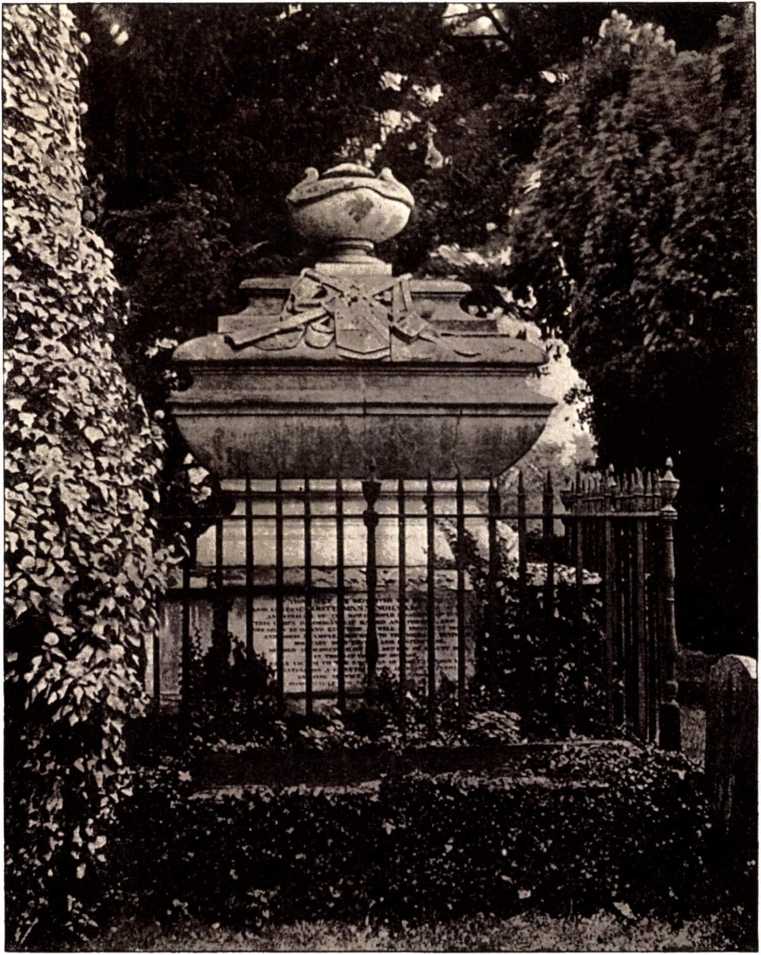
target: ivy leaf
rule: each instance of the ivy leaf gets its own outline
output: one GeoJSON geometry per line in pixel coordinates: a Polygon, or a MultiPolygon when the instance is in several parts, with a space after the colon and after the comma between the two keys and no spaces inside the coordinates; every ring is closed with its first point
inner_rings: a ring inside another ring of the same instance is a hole
{"type": "Polygon", "coordinates": [[[97,427],[91,425],[84,428],[83,433],[90,443],[95,443],[104,439],[106,434],[98,427],[97,427]]]}

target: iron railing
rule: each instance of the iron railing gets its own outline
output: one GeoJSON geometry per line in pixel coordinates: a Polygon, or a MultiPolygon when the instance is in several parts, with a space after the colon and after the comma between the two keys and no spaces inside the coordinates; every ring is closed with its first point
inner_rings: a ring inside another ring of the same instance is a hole
{"type": "MultiPolygon", "coordinates": [[[[274,602],[274,682],[278,698],[301,697],[307,714],[313,712],[316,701],[329,695],[342,710],[358,692],[371,692],[377,680],[380,651],[378,630],[379,571],[383,573],[383,594],[395,594],[396,660],[400,713],[404,711],[411,666],[409,593],[414,589],[424,607],[424,685],[432,724],[439,675],[437,609],[444,583],[454,594],[453,672],[457,706],[466,711],[478,628],[499,637],[498,616],[506,529],[514,536],[512,589],[520,609],[539,597],[547,636],[557,611],[557,528],[562,521],[566,563],[573,569],[579,630],[585,610],[585,587],[596,580],[603,609],[605,695],[609,721],[642,739],[678,750],[680,741],[675,665],[677,648],[674,609],[674,499],[678,486],[669,464],[664,476],[581,473],[560,495],[562,506],[557,508],[551,477],[547,475],[540,511],[528,512],[523,474],[518,472],[516,492],[508,496],[498,482],[435,481],[380,482],[373,474],[361,482],[285,481],[278,478],[267,487],[249,478],[237,483],[233,513],[216,519],[212,527],[191,534],[188,556],[168,595],[169,603],[180,604],[179,635],[169,627],[154,641],[151,665],[153,699],[159,707],[162,693],[162,641],[180,640],[180,710],[192,704],[193,607],[201,602],[210,607],[214,633],[228,632],[232,605],[242,606],[242,635],[247,655],[255,654],[258,602],[274,602]],[[315,689],[315,604],[328,595],[334,603],[334,684],[315,689]],[[364,636],[364,677],[361,688],[348,677],[349,639],[346,596],[359,573],[367,612],[364,636]],[[486,584],[479,593],[463,555],[478,526],[484,529],[486,584]],[[295,600],[303,610],[303,657],[299,663],[287,649],[286,607],[295,600]],[[410,558],[410,528],[416,524],[426,545],[410,558]],[[448,554],[437,554],[439,528],[446,525],[451,543],[448,554]],[[298,692],[286,685],[286,657],[298,670],[298,692]],[[365,530],[361,561],[356,563],[357,525],[365,530]],[[378,527],[385,531],[383,561],[378,558],[378,527]],[[543,560],[534,561],[529,548],[538,542],[543,560]],[[354,563],[347,559],[347,539],[354,541],[354,563]],[[530,524],[542,527],[539,539],[530,535],[530,524]],[[300,555],[294,556],[294,526],[300,555]],[[209,553],[199,555],[201,538],[209,553]],[[227,547],[228,535],[238,549],[227,547]],[[515,508],[503,506],[509,496],[515,508]]],[[[585,683],[581,656],[575,663],[579,687],[585,683]]],[[[550,688],[555,678],[552,652],[547,655],[550,688]]]]}

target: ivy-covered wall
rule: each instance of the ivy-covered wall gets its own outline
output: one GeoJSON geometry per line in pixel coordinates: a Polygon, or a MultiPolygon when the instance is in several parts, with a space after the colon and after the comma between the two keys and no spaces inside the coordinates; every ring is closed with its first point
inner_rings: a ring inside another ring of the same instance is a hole
{"type": "Polygon", "coordinates": [[[88,919],[99,867],[107,861],[108,829],[118,802],[129,794],[129,770],[124,766],[126,721],[144,707],[141,674],[143,640],[156,628],[155,597],[163,584],[168,554],[160,545],[153,515],[162,448],[160,434],[111,353],[115,332],[126,320],[126,305],[114,277],[111,253],[81,219],[84,178],[79,77],[86,36],[78,33],[74,15],[67,6],[18,4],[3,7],[5,399],[6,640],[6,886],[9,943],[29,945],[51,920],[76,932],[88,919]]]}

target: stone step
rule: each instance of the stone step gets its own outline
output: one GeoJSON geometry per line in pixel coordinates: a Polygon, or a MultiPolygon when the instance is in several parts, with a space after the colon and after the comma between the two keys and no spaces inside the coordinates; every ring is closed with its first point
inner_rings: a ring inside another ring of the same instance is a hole
{"type": "Polygon", "coordinates": [[[506,777],[548,784],[555,782],[581,782],[560,777],[554,768],[552,757],[571,750],[636,751],[639,745],[625,740],[586,740],[569,742],[548,742],[450,747],[422,746],[400,752],[368,746],[353,750],[290,752],[264,750],[244,753],[221,752],[208,754],[196,771],[197,796],[207,798],[219,792],[261,786],[293,787],[304,786],[319,788],[377,784],[383,776],[406,774],[417,770],[432,775],[460,772],[506,777]]]}

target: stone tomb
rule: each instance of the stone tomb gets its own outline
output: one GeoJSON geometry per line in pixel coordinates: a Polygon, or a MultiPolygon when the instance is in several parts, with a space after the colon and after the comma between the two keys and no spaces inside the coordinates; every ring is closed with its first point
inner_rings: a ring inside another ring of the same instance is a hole
{"type": "MultiPolygon", "coordinates": [[[[387,168],[376,174],[362,165],[343,163],[321,174],[311,166],[286,199],[293,225],[311,247],[320,247],[320,260],[296,276],[259,276],[242,284],[250,299],[241,313],[219,317],[216,332],[180,343],[172,358],[179,384],[169,399],[169,409],[194,458],[239,495],[236,514],[225,522],[223,548],[217,548],[213,529],[200,539],[194,586],[215,570],[215,551],[222,550],[224,579],[239,586],[227,628],[242,637],[245,631],[245,541],[240,478],[247,474],[262,479],[308,475],[314,479],[311,561],[314,569],[314,689],[329,694],[335,681],[337,631],[335,589],[336,554],[334,476],[365,476],[373,461],[387,483],[377,508],[381,518],[377,531],[379,671],[386,667],[398,673],[398,524],[382,516],[396,510],[396,478],[405,479],[408,492],[406,622],[408,676],[418,682],[427,669],[427,541],[422,479],[429,474],[454,479],[461,465],[469,475],[499,475],[521,458],[539,437],[555,403],[533,387],[547,354],[536,345],[501,333],[495,318],[476,318],[459,307],[470,289],[461,282],[393,274],[392,267],[375,256],[373,247],[403,230],[415,200],[387,168]]],[[[347,481],[345,554],[347,689],[362,692],[366,616],[366,529],[361,517],[365,506],[358,481],[347,481]]],[[[292,586],[285,605],[286,692],[303,692],[304,599],[298,592],[305,566],[303,501],[289,499],[285,532],[285,582],[292,586]]],[[[456,594],[451,556],[440,532],[434,550],[445,561],[435,580],[437,675],[456,676],[456,594]]],[[[274,499],[257,497],[254,584],[272,587],[274,562],[274,499]]],[[[177,695],[181,608],[166,604],[161,687],[165,696],[177,695]]],[[[271,589],[254,603],[254,648],[274,663],[274,600],[271,589]]],[[[467,495],[466,509],[479,539],[486,539],[482,488],[467,495]]],[[[207,642],[211,633],[210,607],[197,604],[190,625],[207,642]]],[[[468,593],[467,632],[472,646],[474,601],[468,593]]],[[[454,522],[454,482],[449,481],[449,511],[454,522]]]]}
{"type": "MultiPolygon", "coordinates": [[[[316,698],[334,699],[337,687],[337,554],[334,481],[313,481],[312,486],[312,632],[313,688],[316,698]]],[[[344,550],[345,676],[347,693],[360,694],[364,688],[367,617],[365,506],[359,482],[347,480],[344,484],[344,550]]],[[[427,677],[427,543],[423,481],[405,482],[406,607],[406,679],[423,688],[427,677]]],[[[303,501],[291,499],[284,502],[283,554],[284,558],[284,673],[286,693],[295,698],[304,694],[305,634],[304,563],[303,501]]],[[[379,654],[377,670],[399,675],[399,525],[394,513],[399,509],[394,482],[387,482],[376,509],[380,516],[376,534],[378,573],[376,611],[379,654]]],[[[437,521],[434,539],[436,563],[434,613],[436,637],[435,648],[437,682],[458,679],[457,581],[444,524],[455,527],[454,482],[436,482],[436,512],[447,516],[437,521]]],[[[255,594],[253,613],[254,649],[276,669],[275,531],[274,498],[254,501],[254,583],[262,591],[255,594]]],[[[228,629],[245,645],[246,622],[245,575],[245,505],[242,481],[225,481],[225,490],[239,495],[233,514],[223,522],[223,586],[238,588],[228,611],[228,629]]],[[[192,576],[190,631],[203,650],[210,645],[214,610],[208,594],[201,594],[215,574],[216,531],[212,526],[198,540],[196,567],[192,576]]],[[[162,607],[161,664],[161,704],[175,706],[180,694],[182,607],[178,588],[162,607]]],[[[485,482],[466,482],[466,529],[475,537],[484,556],[487,552],[487,522],[483,511],[485,482]]],[[[475,617],[474,594],[466,574],[465,591],[466,673],[473,673],[475,617]]],[[[510,546],[514,546],[514,532],[500,524],[499,535],[510,546]]],[[[274,492],[274,482],[254,482],[254,490],[274,492]]],[[[284,491],[303,489],[303,482],[283,481],[284,491]]],[[[153,670],[150,652],[147,685],[153,687],[153,670]]]]}

